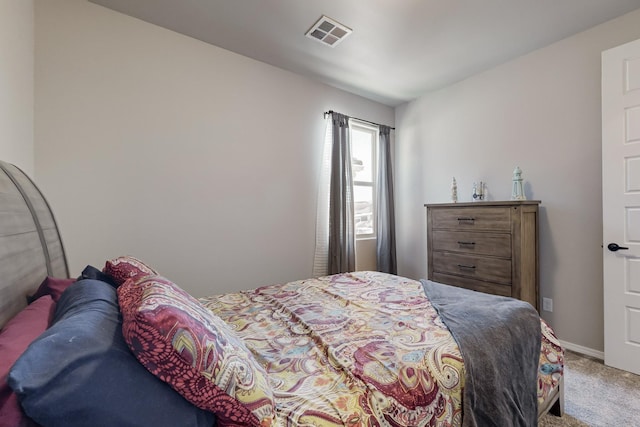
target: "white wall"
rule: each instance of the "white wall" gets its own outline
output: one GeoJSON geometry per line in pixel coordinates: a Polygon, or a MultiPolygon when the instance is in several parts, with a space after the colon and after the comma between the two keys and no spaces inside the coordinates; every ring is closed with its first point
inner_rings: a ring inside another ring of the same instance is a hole
{"type": "Polygon", "coordinates": [[[602,266],[600,53],[606,49],[640,37],[640,10],[638,10],[431,94],[396,109],[397,205],[399,273],[411,277],[427,277],[425,203],[449,202],[451,177],[457,177],[459,201],[469,201],[473,181],[487,181],[491,200],[506,200],[510,199],[512,172],[516,165],[522,167],[527,199],[542,199],[540,219],[540,248],[541,296],[554,299],[554,313],[542,313],[563,340],[598,351],[603,350],[603,309],[602,266]]]}
{"type": "Polygon", "coordinates": [[[15,164],[32,177],[34,170],[34,138],[33,134],[34,116],[34,7],[33,0],[0,0],[0,159],[15,164]]]}
{"type": "Polygon", "coordinates": [[[55,210],[74,276],[88,263],[101,268],[106,259],[125,253],[138,256],[197,296],[311,277],[314,247],[316,191],[325,126],[322,112],[331,109],[393,126],[393,109],[81,0],[36,0],[36,96],[35,159],[38,181],[55,210]]]}

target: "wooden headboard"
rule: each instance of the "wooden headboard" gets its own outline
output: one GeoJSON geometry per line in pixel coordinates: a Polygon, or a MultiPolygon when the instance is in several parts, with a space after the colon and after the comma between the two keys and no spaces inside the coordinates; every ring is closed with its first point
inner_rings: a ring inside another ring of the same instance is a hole
{"type": "Polygon", "coordinates": [[[70,277],[66,257],[58,228],[50,207],[43,195],[27,175],[14,165],[0,161],[0,327],[27,304],[26,296],[34,291],[47,275],[60,278],[70,277]]]}

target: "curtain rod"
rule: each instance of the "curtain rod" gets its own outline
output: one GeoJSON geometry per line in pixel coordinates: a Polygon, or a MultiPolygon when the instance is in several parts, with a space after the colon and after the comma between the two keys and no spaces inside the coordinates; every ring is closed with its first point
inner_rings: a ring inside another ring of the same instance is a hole
{"type": "MultiPolygon", "coordinates": [[[[378,123],[373,122],[368,120],[358,118],[350,116],[346,116],[352,119],[358,120],[364,122],[378,126],[385,126],[378,123]]],[[[326,120],[326,116],[335,112],[332,110],[328,110],[330,111],[324,112],[324,117],[326,120]]],[[[387,126],[388,127],[392,130],[395,130],[395,127],[387,126]]]]}

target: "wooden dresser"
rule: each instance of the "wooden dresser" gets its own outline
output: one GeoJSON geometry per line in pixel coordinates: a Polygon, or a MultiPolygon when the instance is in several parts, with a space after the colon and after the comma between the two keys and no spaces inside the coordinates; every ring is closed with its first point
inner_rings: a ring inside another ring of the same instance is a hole
{"type": "Polygon", "coordinates": [[[517,298],[528,302],[539,311],[538,224],[538,207],[540,201],[491,201],[483,202],[435,204],[426,204],[427,220],[428,278],[433,281],[462,287],[478,291],[517,298]]]}

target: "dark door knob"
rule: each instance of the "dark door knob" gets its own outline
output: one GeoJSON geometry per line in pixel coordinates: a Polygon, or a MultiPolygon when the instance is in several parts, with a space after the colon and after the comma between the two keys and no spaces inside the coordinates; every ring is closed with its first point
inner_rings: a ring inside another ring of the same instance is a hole
{"type": "Polygon", "coordinates": [[[614,252],[620,250],[627,250],[630,248],[626,247],[622,247],[620,246],[616,243],[609,243],[607,247],[610,251],[614,252]]]}

